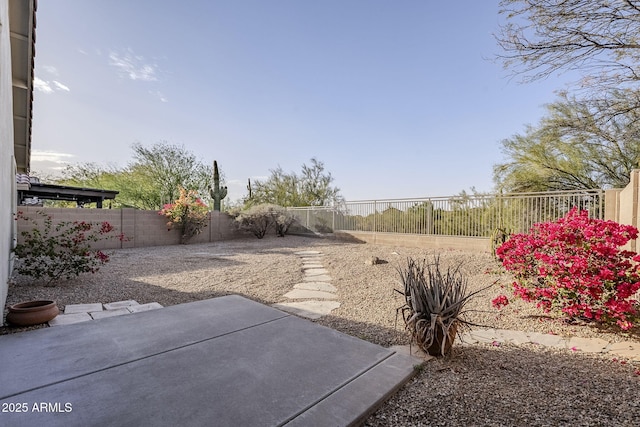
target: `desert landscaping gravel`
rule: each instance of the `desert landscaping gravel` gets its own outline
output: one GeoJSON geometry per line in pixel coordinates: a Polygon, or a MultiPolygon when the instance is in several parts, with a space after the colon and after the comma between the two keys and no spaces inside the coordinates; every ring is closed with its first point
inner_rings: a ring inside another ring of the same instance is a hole
{"type": "MultiPolygon", "coordinates": [[[[280,238],[268,236],[261,240],[250,238],[214,243],[115,250],[110,252],[111,260],[97,273],[52,286],[35,285],[23,277],[15,277],[9,288],[7,304],[36,299],[55,299],[61,309],[70,304],[135,300],[140,303],[157,302],[165,306],[231,294],[238,294],[265,304],[286,302],[284,295],[303,279],[302,260],[295,252],[314,249],[322,253],[322,264],[329,272],[342,306],[315,322],[380,345],[408,344],[410,340],[396,311],[403,303],[403,297],[393,289],[401,289],[397,267],[403,265],[409,257],[424,259],[439,253],[442,266],[459,266],[468,278],[470,291],[491,286],[468,304],[467,320],[482,327],[548,333],[569,337],[601,338],[608,341],[640,341],[638,328],[625,333],[588,324],[570,323],[538,311],[535,306],[516,300],[499,312],[491,306],[490,300],[502,293],[509,295],[510,278],[490,254],[448,250],[433,250],[342,242],[337,240],[295,236],[280,238]],[[377,256],[382,263],[372,265],[367,261],[377,256]]],[[[610,356],[551,349],[531,344],[517,346],[496,343],[455,346],[451,355],[443,359],[432,359],[419,368],[417,375],[365,422],[367,426],[515,426],[636,426],[640,425],[640,366],[638,362],[614,359],[610,356]]],[[[15,333],[26,329],[2,326],[0,334],[15,333]]]]}

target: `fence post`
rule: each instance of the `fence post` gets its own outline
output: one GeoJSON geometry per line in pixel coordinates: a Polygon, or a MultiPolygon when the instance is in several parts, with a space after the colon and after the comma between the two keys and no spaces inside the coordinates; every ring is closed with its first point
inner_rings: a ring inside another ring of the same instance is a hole
{"type": "Polygon", "coordinates": [[[376,234],[377,230],[377,201],[374,200],[374,212],[373,225],[373,229],[374,235],[376,234]]]}

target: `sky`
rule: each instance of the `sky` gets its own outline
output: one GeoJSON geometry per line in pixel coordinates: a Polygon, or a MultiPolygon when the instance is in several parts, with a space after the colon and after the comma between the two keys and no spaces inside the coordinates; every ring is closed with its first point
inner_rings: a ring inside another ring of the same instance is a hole
{"type": "Polygon", "coordinates": [[[502,162],[501,141],[525,130],[527,124],[536,124],[545,113],[544,105],[555,100],[555,91],[566,88],[566,75],[553,76],[538,83],[521,84],[494,57],[501,52],[493,37],[503,19],[498,13],[498,1],[374,0],[192,0],[185,2],[158,0],[48,0],[38,1],[31,170],[33,175],[52,176],[68,164],[96,163],[105,166],[124,167],[133,160],[132,143],[150,146],[162,141],[183,147],[207,165],[216,160],[225,177],[231,202],[246,195],[247,179],[266,179],[274,168],[297,173],[314,157],[322,162],[347,201],[454,195],[472,188],[485,192],[493,191],[493,165],[502,162]]]}

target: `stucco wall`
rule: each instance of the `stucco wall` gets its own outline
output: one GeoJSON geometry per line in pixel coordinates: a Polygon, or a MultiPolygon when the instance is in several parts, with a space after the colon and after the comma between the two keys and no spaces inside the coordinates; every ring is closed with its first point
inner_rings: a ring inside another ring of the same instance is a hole
{"type": "MultiPolygon", "coordinates": [[[[177,229],[168,230],[166,225],[167,221],[165,217],[158,215],[158,211],[150,211],[131,209],[84,209],[62,208],[46,208],[27,206],[20,206],[19,211],[29,218],[35,219],[39,228],[43,225],[44,219],[37,211],[42,211],[52,217],[53,224],[63,221],[109,222],[116,229],[117,233],[123,233],[127,240],[121,241],[116,239],[101,241],[91,245],[97,249],[115,249],[137,247],[145,247],[180,244],[180,233],[177,229]]],[[[233,228],[233,220],[228,214],[217,212],[211,212],[208,225],[201,234],[193,237],[188,243],[203,243],[235,239],[249,235],[233,228]]],[[[18,223],[18,232],[31,230],[35,225],[29,222],[21,220],[18,223]]],[[[18,235],[18,242],[22,242],[22,237],[18,235]]]]}
{"type": "Polygon", "coordinates": [[[7,281],[9,276],[11,250],[13,242],[13,208],[16,204],[12,202],[15,197],[13,189],[15,180],[14,169],[15,162],[13,155],[13,116],[12,93],[11,57],[9,26],[8,0],[0,0],[0,201],[0,307],[4,308],[8,287],[7,281]]]}

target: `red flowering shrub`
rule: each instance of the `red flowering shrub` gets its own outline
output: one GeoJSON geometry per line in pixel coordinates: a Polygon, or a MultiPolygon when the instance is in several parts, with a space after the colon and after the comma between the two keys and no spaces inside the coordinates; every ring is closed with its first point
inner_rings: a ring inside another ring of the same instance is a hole
{"type": "Polygon", "coordinates": [[[198,197],[196,192],[192,190],[186,190],[181,188],[179,197],[173,204],[165,204],[162,210],[158,213],[164,216],[168,219],[167,226],[169,230],[175,226],[179,227],[181,234],[181,243],[185,243],[194,236],[202,232],[203,228],[207,226],[208,220],[208,206],[198,197]]]}
{"type": "Polygon", "coordinates": [[[109,255],[99,250],[92,249],[91,244],[98,241],[116,238],[125,240],[124,234],[116,234],[112,225],[106,221],[101,223],[93,223],[82,221],[61,221],[54,225],[51,216],[42,211],[38,211],[39,215],[45,219],[42,226],[35,219],[28,217],[21,212],[17,213],[16,220],[31,221],[34,225],[33,230],[21,232],[23,242],[17,245],[13,250],[18,260],[16,271],[20,274],[33,277],[38,280],[43,278],[45,283],[49,284],[62,278],[69,279],[82,273],[96,273],[102,265],[109,261],[109,255]]]}
{"type": "MultiPolygon", "coordinates": [[[[564,217],[554,222],[535,224],[528,234],[516,234],[498,248],[496,253],[506,269],[514,274],[516,280],[513,284],[514,295],[526,301],[537,302],[537,306],[545,311],[558,310],[571,319],[579,317],[605,323],[615,323],[624,330],[630,329],[638,318],[638,304],[633,297],[640,287],[640,255],[619,248],[639,236],[636,227],[590,218],[587,211],[579,211],[574,208],[564,217]]],[[[494,299],[494,306],[503,306],[507,300],[494,299]]]]}

